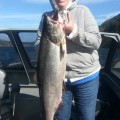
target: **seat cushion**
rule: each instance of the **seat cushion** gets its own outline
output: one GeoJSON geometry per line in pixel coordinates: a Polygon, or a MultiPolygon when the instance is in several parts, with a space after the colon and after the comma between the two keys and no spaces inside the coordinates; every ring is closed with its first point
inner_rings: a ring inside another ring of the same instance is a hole
{"type": "Polygon", "coordinates": [[[0,107],[0,117],[1,119],[0,120],[10,120],[10,119],[12,116],[12,108],[6,104],[2,104],[0,107]]]}
{"type": "Polygon", "coordinates": [[[2,99],[4,94],[5,88],[4,80],[6,75],[6,73],[2,70],[0,68],[0,99],[2,99]]]}

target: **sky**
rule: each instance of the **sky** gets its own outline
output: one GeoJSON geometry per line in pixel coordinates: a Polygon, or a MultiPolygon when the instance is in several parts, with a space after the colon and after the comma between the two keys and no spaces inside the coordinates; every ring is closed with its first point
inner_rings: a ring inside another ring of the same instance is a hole
{"type": "MultiPolygon", "coordinates": [[[[0,0],[0,28],[33,28],[37,29],[39,25],[41,19],[41,15],[45,12],[47,11],[51,11],[52,9],[51,4],[50,6],[49,0],[0,0]]],[[[105,21],[119,14],[120,14],[120,0],[78,0],[78,4],[85,5],[90,9],[96,20],[98,24],[99,25],[100,25],[105,21]]]]}

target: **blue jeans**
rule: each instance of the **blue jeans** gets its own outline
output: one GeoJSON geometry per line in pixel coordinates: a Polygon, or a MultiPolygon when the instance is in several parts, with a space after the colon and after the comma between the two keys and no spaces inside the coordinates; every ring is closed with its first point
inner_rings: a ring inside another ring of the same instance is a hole
{"type": "Polygon", "coordinates": [[[62,97],[64,106],[57,111],[54,117],[54,120],[69,120],[71,115],[71,110],[72,102],[73,98],[75,103],[75,108],[76,120],[95,120],[95,114],[96,102],[98,90],[99,82],[99,77],[96,78],[88,82],[82,84],[76,85],[71,85],[67,86],[67,90],[65,91],[63,91],[63,95],[62,97]]]}

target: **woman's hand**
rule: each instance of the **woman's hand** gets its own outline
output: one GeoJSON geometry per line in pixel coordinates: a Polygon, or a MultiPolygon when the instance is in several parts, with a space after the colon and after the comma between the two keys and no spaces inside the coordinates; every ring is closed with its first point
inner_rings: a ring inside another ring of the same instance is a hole
{"type": "Polygon", "coordinates": [[[63,25],[64,26],[63,29],[65,31],[66,35],[68,35],[73,31],[74,25],[70,17],[70,13],[68,11],[67,16],[68,22],[64,22],[63,25]]]}

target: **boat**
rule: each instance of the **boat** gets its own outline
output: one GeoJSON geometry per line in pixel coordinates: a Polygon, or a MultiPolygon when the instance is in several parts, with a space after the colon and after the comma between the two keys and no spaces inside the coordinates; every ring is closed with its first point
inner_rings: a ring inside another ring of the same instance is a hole
{"type": "MultiPolygon", "coordinates": [[[[37,30],[35,29],[1,29],[0,32],[0,120],[40,120],[40,100],[37,82],[36,78],[35,78],[37,58],[37,53],[35,48],[34,45],[36,38],[37,34],[37,30]]],[[[102,43],[98,52],[99,52],[101,68],[100,73],[100,83],[96,107],[96,120],[120,120],[120,114],[119,116],[120,110],[120,34],[116,33],[101,32],[102,39],[102,43]]],[[[76,120],[75,116],[74,105],[74,101],[73,101],[71,117],[71,120],[76,120]]]]}

